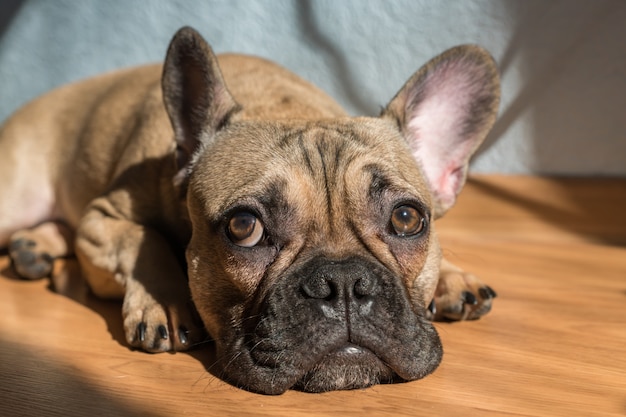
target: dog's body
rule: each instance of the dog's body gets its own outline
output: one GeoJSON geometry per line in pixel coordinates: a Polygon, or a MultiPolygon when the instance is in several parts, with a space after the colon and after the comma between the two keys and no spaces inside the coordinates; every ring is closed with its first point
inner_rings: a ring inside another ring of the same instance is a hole
{"type": "Polygon", "coordinates": [[[442,357],[439,340],[429,318],[474,319],[489,311],[495,293],[473,276],[442,260],[432,221],[450,207],[464,182],[468,160],[493,123],[498,103],[498,76],[491,57],[477,47],[460,47],[444,53],[415,74],[378,118],[350,118],[324,93],[279,67],[261,59],[231,55],[216,58],[198,33],[185,27],[172,40],[165,65],[125,70],[57,89],[21,109],[0,129],[0,173],[13,180],[0,185],[0,246],[8,246],[17,271],[27,279],[49,275],[53,258],[76,252],[89,285],[98,296],[123,298],[124,327],[129,344],[151,351],[183,350],[204,336],[196,327],[194,305],[216,346],[223,376],[237,385],[260,392],[279,393],[294,386],[311,391],[361,387],[395,379],[415,380],[433,371],[442,357]]]}

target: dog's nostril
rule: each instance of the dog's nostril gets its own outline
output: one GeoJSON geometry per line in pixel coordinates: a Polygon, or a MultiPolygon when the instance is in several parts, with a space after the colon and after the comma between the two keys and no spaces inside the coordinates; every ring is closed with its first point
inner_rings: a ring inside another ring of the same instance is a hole
{"type": "Polygon", "coordinates": [[[363,297],[375,295],[377,291],[376,290],[377,285],[375,279],[368,275],[364,275],[364,276],[360,278],[355,282],[353,290],[356,298],[359,299],[363,298],[363,297]]]}
{"type": "Polygon", "coordinates": [[[317,299],[328,299],[332,298],[335,291],[331,282],[323,275],[322,274],[311,277],[302,284],[301,289],[305,296],[310,298],[317,299]]]}

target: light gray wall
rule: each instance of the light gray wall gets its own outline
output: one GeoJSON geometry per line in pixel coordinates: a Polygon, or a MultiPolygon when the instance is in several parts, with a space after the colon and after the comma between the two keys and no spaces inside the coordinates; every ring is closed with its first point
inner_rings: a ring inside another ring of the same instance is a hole
{"type": "Polygon", "coordinates": [[[172,34],[182,25],[195,26],[218,52],[232,51],[260,55],[278,62],[325,89],[353,114],[375,115],[424,61],[455,44],[477,43],[489,49],[501,66],[503,85],[501,117],[474,162],[472,170],[483,172],[564,174],[571,175],[626,175],[626,0],[296,0],[190,0],[168,1],[146,0],[0,0],[0,121],[28,100],[58,85],[119,67],[161,60],[172,34]]]}

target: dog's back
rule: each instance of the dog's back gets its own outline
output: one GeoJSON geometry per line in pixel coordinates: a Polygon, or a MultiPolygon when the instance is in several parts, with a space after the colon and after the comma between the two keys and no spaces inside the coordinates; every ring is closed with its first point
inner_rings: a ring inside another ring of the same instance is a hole
{"type": "Polygon", "coordinates": [[[231,54],[225,54],[217,57],[227,86],[238,103],[242,105],[243,112],[239,117],[270,120],[274,119],[322,119],[346,116],[344,110],[323,91],[292,73],[273,63],[261,58],[231,54]]]}
{"type": "MultiPolygon", "coordinates": [[[[13,232],[51,220],[60,220],[75,228],[86,205],[110,186],[111,182],[130,167],[149,159],[157,160],[173,152],[175,144],[172,129],[162,101],[161,79],[162,65],[157,64],[112,72],[58,88],[30,102],[8,119],[0,129],[0,176],[10,180],[0,183],[0,247],[6,246],[13,232]]],[[[321,90],[275,64],[260,58],[231,54],[219,56],[219,62],[230,90],[243,109],[236,117],[240,119],[315,119],[345,116],[342,108],[321,90]]]]}

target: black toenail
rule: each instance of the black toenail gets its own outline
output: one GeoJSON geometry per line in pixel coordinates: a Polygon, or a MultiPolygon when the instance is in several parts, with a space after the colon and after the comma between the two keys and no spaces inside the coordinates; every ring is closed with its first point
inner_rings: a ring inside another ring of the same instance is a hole
{"type": "Polygon", "coordinates": [[[143,322],[142,322],[137,325],[137,337],[140,342],[144,342],[145,340],[146,333],[147,327],[145,323],[143,322]]]}
{"type": "Polygon", "coordinates": [[[470,292],[466,291],[465,290],[462,294],[462,299],[465,304],[469,304],[476,305],[478,302],[475,296],[475,295],[470,292]]]}
{"type": "Polygon", "coordinates": [[[186,327],[182,326],[180,326],[179,329],[179,339],[181,343],[186,345],[188,342],[188,336],[189,332],[186,327]]]}
{"type": "Polygon", "coordinates": [[[157,329],[162,339],[168,339],[168,333],[167,328],[163,325],[159,325],[157,329]]]}
{"type": "Polygon", "coordinates": [[[436,313],[436,309],[435,300],[433,299],[430,303],[428,307],[428,309],[434,316],[436,313]]]}
{"type": "Polygon", "coordinates": [[[482,299],[490,299],[498,297],[494,290],[487,286],[486,286],[479,289],[479,293],[482,299]]]}
{"type": "Polygon", "coordinates": [[[42,253],[40,256],[41,259],[46,262],[50,264],[54,262],[54,258],[50,255],[47,253],[42,253]]]}

